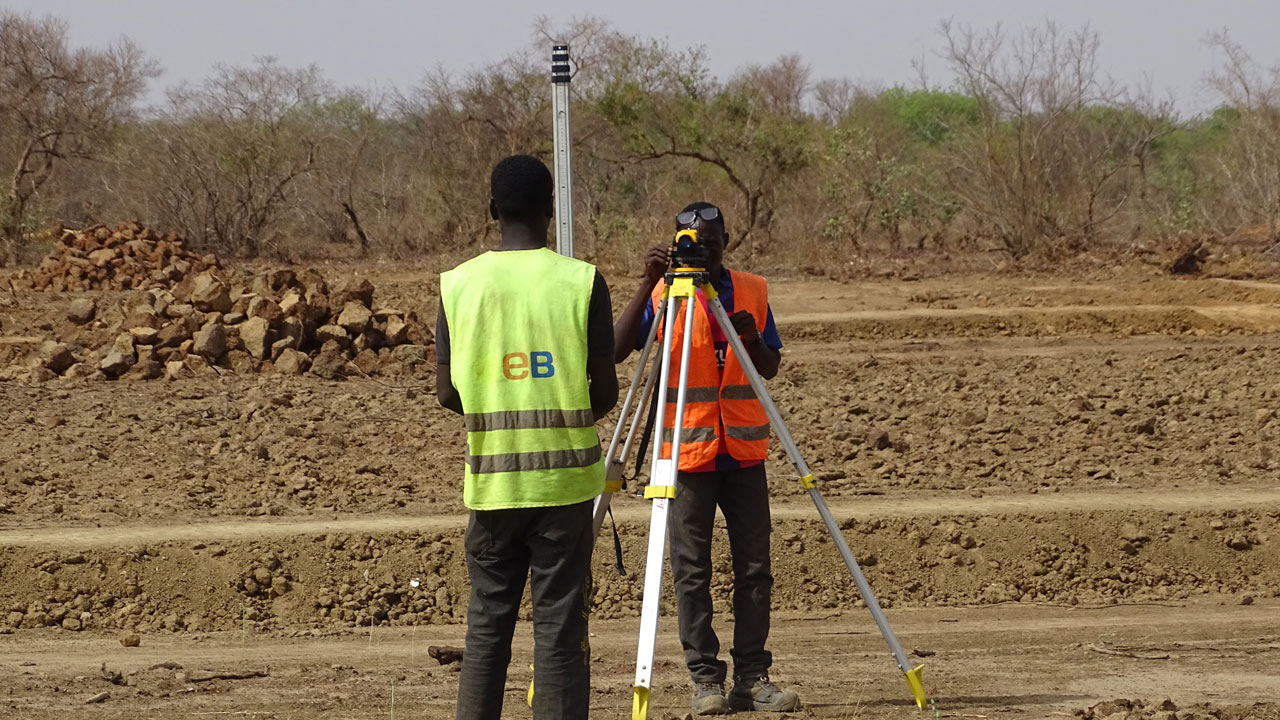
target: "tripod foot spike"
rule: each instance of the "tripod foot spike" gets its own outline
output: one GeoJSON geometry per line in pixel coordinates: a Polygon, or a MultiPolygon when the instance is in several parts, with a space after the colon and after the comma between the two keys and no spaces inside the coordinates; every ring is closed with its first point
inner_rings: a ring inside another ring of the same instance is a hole
{"type": "MultiPolygon", "coordinates": [[[[529,707],[533,707],[534,693],[534,681],[531,679],[527,693],[526,702],[529,707]]],[[[529,668],[532,672],[534,670],[534,666],[530,664],[529,668]]]]}
{"type": "Polygon", "coordinates": [[[634,689],[632,720],[647,720],[649,701],[650,689],[645,687],[637,686],[634,689]]]}
{"type": "Polygon", "coordinates": [[[905,672],[904,674],[913,694],[915,700],[919,709],[923,710],[925,708],[926,698],[922,677],[923,665],[919,665],[911,670],[905,672]]]}

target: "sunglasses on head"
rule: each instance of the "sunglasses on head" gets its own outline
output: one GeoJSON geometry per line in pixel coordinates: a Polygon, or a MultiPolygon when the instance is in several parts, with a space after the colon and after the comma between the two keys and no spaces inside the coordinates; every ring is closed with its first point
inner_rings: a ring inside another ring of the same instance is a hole
{"type": "Polygon", "coordinates": [[[676,221],[679,226],[686,226],[694,224],[697,218],[701,218],[705,221],[713,221],[720,217],[720,212],[718,208],[714,207],[708,207],[697,210],[684,211],[676,215],[676,221]]]}

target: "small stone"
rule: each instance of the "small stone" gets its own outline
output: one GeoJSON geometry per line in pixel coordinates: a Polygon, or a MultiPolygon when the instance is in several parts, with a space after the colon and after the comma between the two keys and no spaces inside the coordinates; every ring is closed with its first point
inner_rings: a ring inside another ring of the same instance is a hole
{"type": "Polygon", "coordinates": [[[366,306],[356,302],[347,302],[335,323],[342,327],[350,336],[356,336],[364,332],[371,322],[373,317],[372,313],[366,306]]]}
{"type": "Polygon", "coordinates": [[[158,348],[176,348],[183,342],[192,336],[183,322],[173,322],[160,329],[156,335],[152,344],[158,348]]]}
{"type": "Polygon", "coordinates": [[[385,345],[393,347],[406,343],[409,325],[398,318],[393,318],[388,320],[384,334],[385,336],[385,345]]]}
{"type": "Polygon", "coordinates": [[[882,429],[873,429],[868,434],[866,439],[867,445],[876,450],[882,450],[891,447],[891,441],[889,433],[882,429]]]}
{"type": "Polygon", "coordinates": [[[189,374],[186,364],[183,360],[172,360],[164,364],[165,374],[166,380],[175,380],[189,374]]]}
{"type": "Polygon", "coordinates": [[[78,298],[72,302],[67,314],[67,319],[78,325],[83,325],[88,323],[93,320],[96,314],[96,304],[94,300],[89,298],[78,298]]]}
{"type": "Polygon", "coordinates": [[[1087,398],[1083,397],[1077,396],[1068,403],[1068,407],[1075,412],[1087,412],[1095,409],[1092,403],[1087,398]]]}
{"type": "Polygon", "coordinates": [[[75,363],[65,371],[64,377],[73,378],[87,378],[95,376],[99,371],[95,369],[87,363],[75,363]]]}
{"type": "Polygon", "coordinates": [[[277,372],[286,375],[299,375],[307,371],[312,365],[311,359],[305,354],[295,349],[283,349],[279,356],[274,362],[274,366],[277,372]]]}
{"type": "Polygon", "coordinates": [[[260,318],[270,323],[274,323],[285,317],[281,306],[269,297],[255,297],[249,304],[247,315],[251,318],[260,318]]]}
{"type": "Polygon", "coordinates": [[[120,637],[121,646],[128,647],[139,647],[141,642],[140,636],[136,633],[128,633],[120,637]]]}
{"type": "Polygon", "coordinates": [[[360,351],[352,361],[352,363],[358,370],[366,375],[371,375],[377,372],[380,360],[374,350],[366,349],[360,351]]]}
{"type": "Polygon", "coordinates": [[[228,288],[211,272],[207,271],[196,277],[191,294],[191,303],[195,308],[204,312],[214,312],[225,313],[231,311],[232,303],[228,288]]]}
{"type": "Polygon", "coordinates": [[[203,356],[196,354],[191,354],[184,357],[184,362],[188,371],[193,375],[198,377],[210,374],[215,372],[209,363],[203,356]]]}
{"type": "Polygon", "coordinates": [[[1142,420],[1137,421],[1126,426],[1126,430],[1131,433],[1137,434],[1154,435],[1156,428],[1156,420],[1153,416],[1142,420]]]}
{"type": "Polygon", "coordinates": [[[330,341],[335,341],[344,347],[348,346],[350,342],[350,336],[344,328],[338,325],[332,324],[324,325],[316,329],[315,334],[317,342],[322,345],[330,341]]]}
{"type": "Polygon", "coordinates": [[[194,306],[184,303],[179,304],[170,304],[164,311],[165,316],[172,319],[179,319],[191,316],[195,311],[194,306]]]}
{"type": "Polygon", "coordinates": [[[289,316],[280,321],[279,326],[279,337],[282,339],[288,339],[292,341],[290,347],[297,349],[301,347],[302,341],[304,334],[304,322],[298,317],[289,316]]]}
{"type": "Polygon", "coordinates": [[[258,360],[270,359],[271,345],[274,339],[268,320],[260,317],[252,317],[240,326],[240,337],[243,342],[248,353],[258,360]]]}
{"type": "Polygon", "coordinates": [[[227,365],[236,373],[241,375],[254,373],[258,371],[260,362],[247,352],[242,350],[232,350],[227,352],[225,361],[227,365]]]}
{"type": "Polygon", "coordinates": [[[358,302],[366,308],[372,307],[373,301],[374,287],[368,279],[349,279],[342,283],[333,294],[331,300],[331,307],[344,307],[351,302],[358,302]]]}
{"type": "Polygon", "coordinates": [[[392,356],[394,360],[408,366],[413,366],[427,362],[427,347],[420,345],[415,345],[407,344],[405,345],[400,345],[392,349],[392,356]]]}
{"type": "Polygon", "coordinates": [[[1252,544],[1245,534],[1237,533],[1227,536],[1224,540],[1224,544],[1231,549],[1239,551],[1248,550],[1252,547],[1252,544]]]}
{"type": "Polygon", "coordinates": [[[40,348],[39,355],[42,365],[57,374],[61,374],[77,362],[70,348],[65,344],[52,341],[44,341],[40,348]]]}
{"type": "Polygon", "coordinates": [[[136,358],[131,349],[127,354],[123,352],[117,347],[113,347],[105,356],[99,364],[99,369],[106,375],[113,378],[118,377],[128,371],[132,366],[136,358]]]}
{"type": "Polygon", "coordinates": [[[294,289],[290,289],[279,302],[278,306],[283,315],[288,316],[294,316],[300,314],[305,301],[301,293],[294,289]]]}
{"type": "Polygon", "coordinates": [[[227,337],[225,328],[221,324],[212,323],[204,326],[194,337],[193,352],[210,360],[216,360],[227,351],[227,337]]]}
{"type": "Polygon", "coordinates": [[[67,617],[62,620],[61,627],[67,630],[74,631],[80,631],[82,627],[81,621],[77,618],[67,617]]]}
{"type": "Polygon", "coordinates": [[[143,326],[130,328],[129,332],[133,339],[136,345],[156,345],[159,332],[154,328],[143,326]]]}
{"type": "Polygon", "coordinates": [[[337,351],[331,347],[320,351],[312,361],[310,373],[325,379],[336,380],[345,378],[347,360],[337,351]]]}

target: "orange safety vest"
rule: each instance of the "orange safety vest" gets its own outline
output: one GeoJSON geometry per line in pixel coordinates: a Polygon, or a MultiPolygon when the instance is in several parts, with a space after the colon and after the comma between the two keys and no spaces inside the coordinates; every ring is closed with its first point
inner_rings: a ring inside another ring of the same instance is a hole
{"type": "MultiPolygon", "coordinates": [[[[731,346],[727,350],[723,372],[718,368],[712,330],[714,319],[703,306],[701,291],[698,291],[698,306],[694,313],[684,417],[682,427],[679,469],[685,471],[696,469],[715,460],[719,445],[718,429],[724,425],[726,450],[736,459],[742,461],[761,461],[768,456],[770,427],[768,418],[731,346]]],[[[752,314],[758,330],[763,333],[768,315],[767,284],[763,277],[739,271],[732,271],[734,310],[747,310],[752,314]]],[[[664,424],[662,456],[670,459],[677,402],[680,357],[684,328],[684,315],[682,306],[678,312],[671,344],[672,354],[664,424]]],[[[658,284],[652,297],[656,323],[663,321],[655,315],[665,286],[658,284]]]]}

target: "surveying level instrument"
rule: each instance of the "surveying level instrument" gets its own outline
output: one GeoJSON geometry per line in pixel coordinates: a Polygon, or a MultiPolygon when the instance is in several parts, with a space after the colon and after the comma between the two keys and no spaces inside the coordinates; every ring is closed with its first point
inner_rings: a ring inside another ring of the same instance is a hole
{"type": "Polygon", "coordinates": [[[734,352],[754,392],[848,568],[861,595],[907,681],[917,706],[923,710],[926,700],[922,677],[923,665],[912,667],[817,486],[816,482],[713,287],[695,228],[678,231],[674,243],[680,261],[665,275],[665,285],[606,456],[606,489],[595,501],[594,530],[599,533],[613,493],[621,491],[623,467],[632,448],[642,413],[632,414],[638,394],[643,398],[639,406],[645,408],[656,384],[657,397],[649,482],[643,494],[652,504],[633,697],[633,720],[646,720],[648,715],[670,503],[674,500],[687,391],[692,331],[684,331],[680,351],[675,415],[670,458],[661,457],[671,372],[673,333],[663,331],[660,350],[639,393],[640,381],[656,343],[660,321],[665,329],[674,327],[678,316],[683,315],[685,328],[692,328],[699,290],[734,352]]]}
{"type": "Polygon", "coordinates": [[[555,204],[557,252],[568,257],[575,257],[572,216],[573,212],[570,129],[570,87],[571,79],[569,57],[569,45],[557,44],[552,46],[551,67],[553,122],[553,165],[555,185],[555,204]]]}

